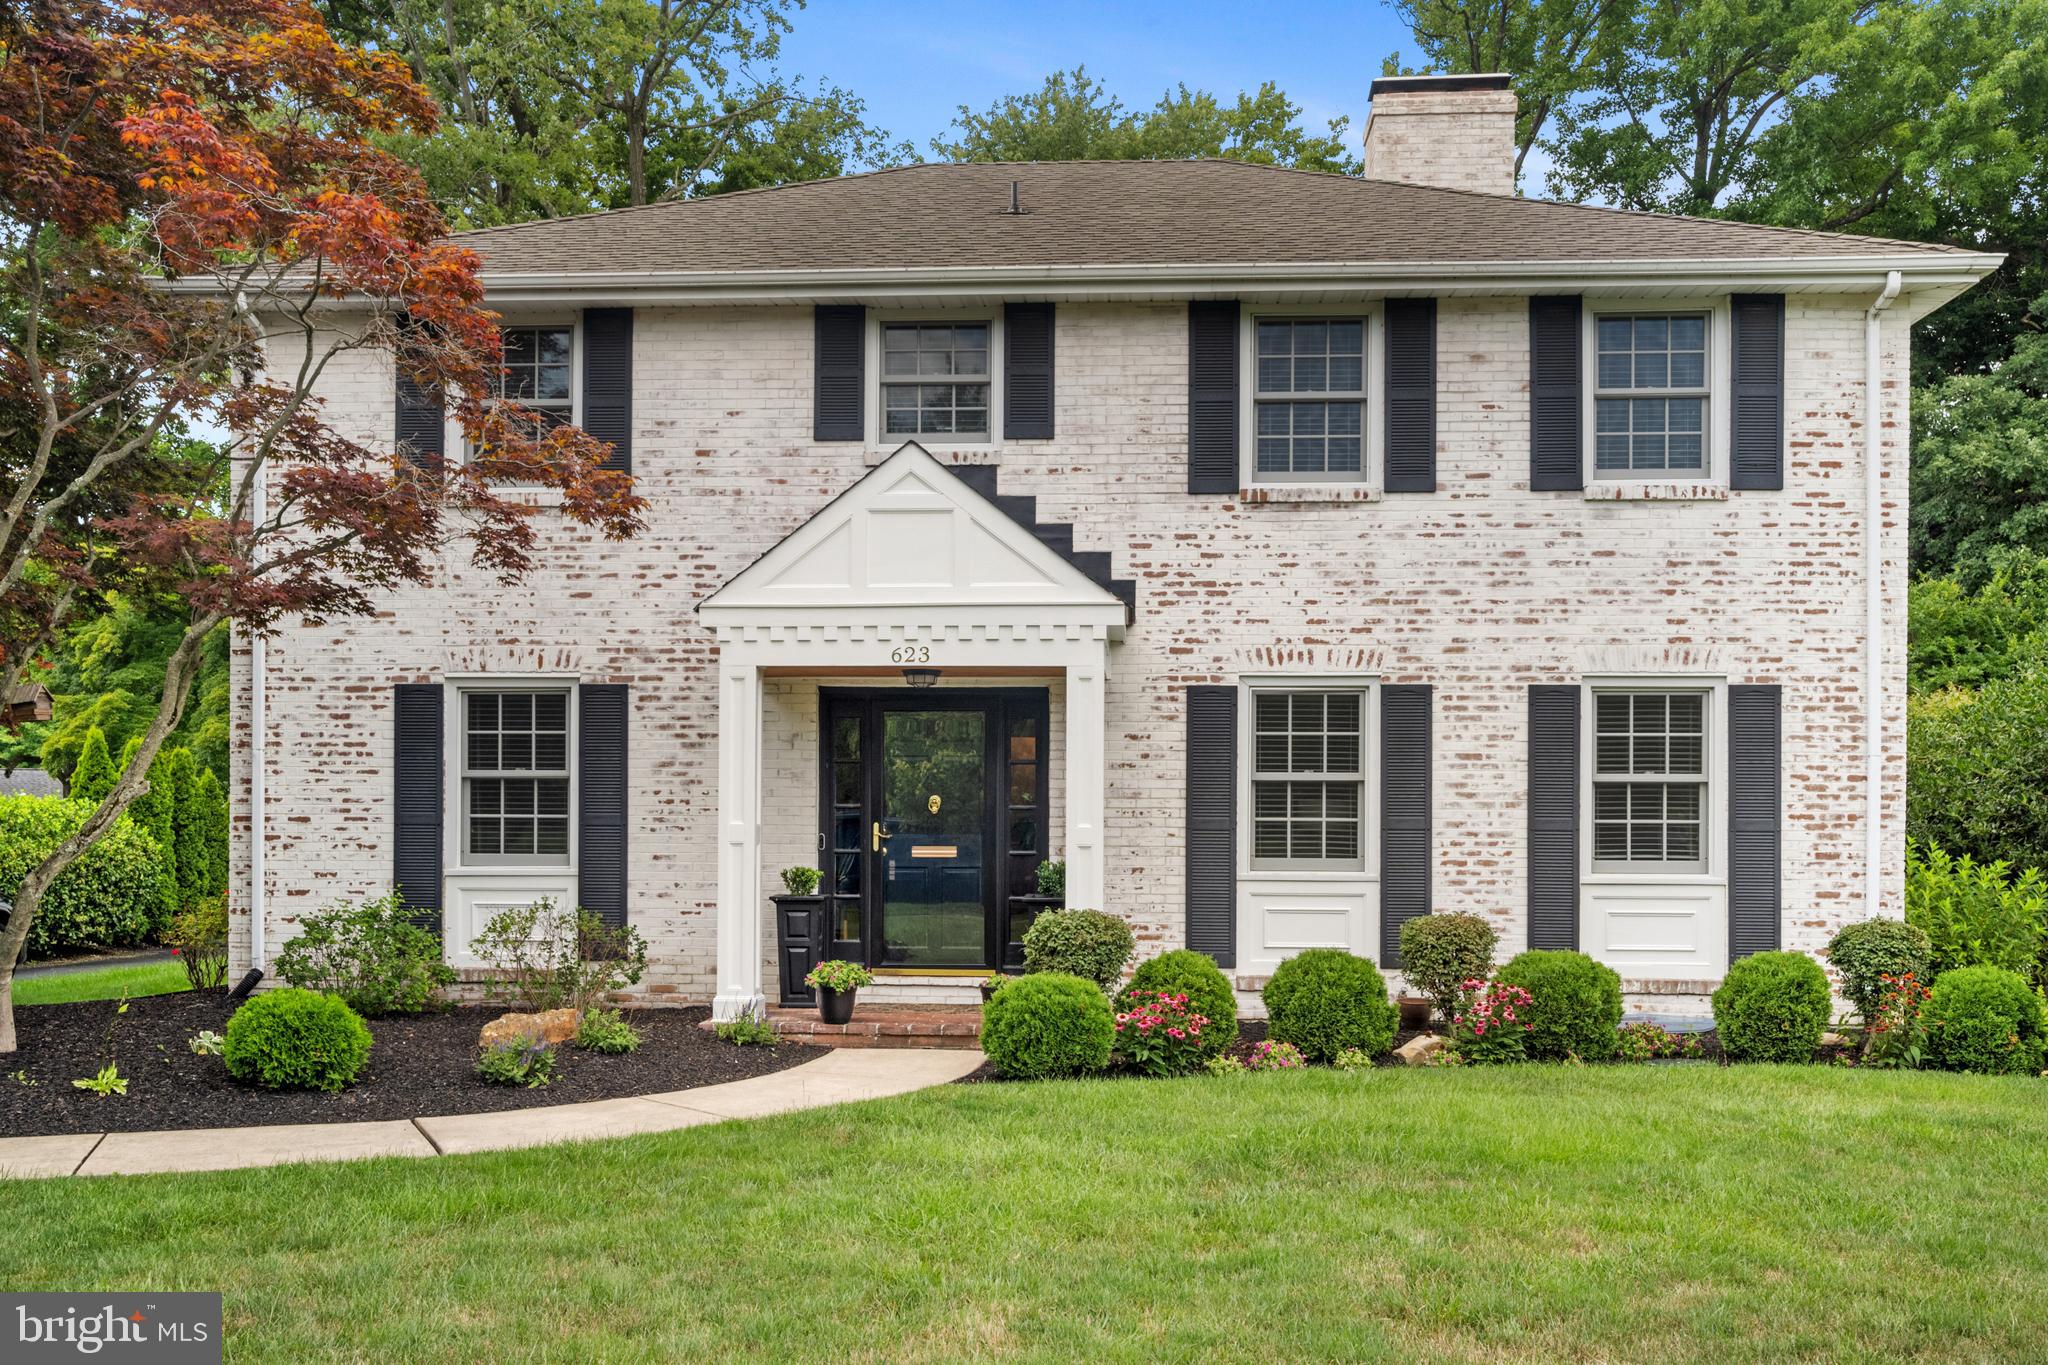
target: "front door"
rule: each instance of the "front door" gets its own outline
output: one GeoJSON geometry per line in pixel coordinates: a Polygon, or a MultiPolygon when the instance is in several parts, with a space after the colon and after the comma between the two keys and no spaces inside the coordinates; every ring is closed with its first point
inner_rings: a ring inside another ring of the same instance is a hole
{"type": "Polygon", "coordinates": [[[882,692],[825,692],[822,833],[835,955],[856,958],[874,967],[909,972],[981,972],[1014,958],[1012,900],[1029,894],[1044,850],[1046,693],[1032,690],[894,689],[882,692]]]}

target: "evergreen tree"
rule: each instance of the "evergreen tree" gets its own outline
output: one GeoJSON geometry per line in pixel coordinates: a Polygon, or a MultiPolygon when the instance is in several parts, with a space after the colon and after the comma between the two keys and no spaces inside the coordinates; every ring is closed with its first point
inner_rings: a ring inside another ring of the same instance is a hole
{"type": "Polygon", "coordinates": [[[114,763],[103,731],[94,725],[88,731],[69,782],[69,794],[72,799],[90,801],[96,805],[103,800],[120,774],[114,763]]]}
{"type": "Polygon", "coordinates": [[[229,830],[229,808],[224,788],[210,769],[199,768],[194,786],[195,803],[199,808],[203,833],[204,863],[202,893],[207,896],[224,896],[227,891],[229,830]]]}
{"type": "Polygon", "coordinates": [[[208,866],[206,847],[206,819],[196,785],[198,769],[190,749],[180,747],[163,751],[160,756],[172,808],[171,822],[175,847],[177,900],[181,909],[190,909],[205,895],[208,866]]]}
{"type": "MultiPolygon", "coordinates": [[[[177,866],[177,847],[175,837],[175,798],[167,771],[168,751],[161,750],[147,773],[149,789],[130,804],[126,813],[134,823],[149,833],[158,845],[168,884],[167,894],[174,898],[180,885],[177,866]]],[[[121,767],[124,773],[141,747],[141,736],[136,736],[124,748],[121,767]]]]}

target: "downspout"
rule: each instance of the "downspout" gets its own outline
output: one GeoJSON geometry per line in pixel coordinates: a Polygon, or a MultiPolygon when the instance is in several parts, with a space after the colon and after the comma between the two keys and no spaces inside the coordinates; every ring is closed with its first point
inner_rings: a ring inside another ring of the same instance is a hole
{"type": "MultiPolygon", "coordinates": [[[[266,964],[265,845],[266,813],[265,788],[266,758],[266,639],[260,631],[251,638],[250,753],[249,824],[250,837],[249,940],[251,969],[262,970],[266,964]]],[[[251,526],[261,527],[267,515],[266,471],[260,464],[254,472],[251,494],[251,526]]],[[[237,293],[237,311],[247,317],[248,308],[245,294],[237,293]]]]}
{"type": "Polygon", "coordinates": [[[1866,663],[1865,668],[1865,880],[1865,917],[1874,918],[1881,913],[1883,843],[1881,822],[1883,629],[1881,432],[1883,409],[1881,394],[1881,316],[1902,290],[1902,272],[1888,271],[1883,289],[1867,309],[1865,321],[1865,495],[1864,526],[1866,663]]]}

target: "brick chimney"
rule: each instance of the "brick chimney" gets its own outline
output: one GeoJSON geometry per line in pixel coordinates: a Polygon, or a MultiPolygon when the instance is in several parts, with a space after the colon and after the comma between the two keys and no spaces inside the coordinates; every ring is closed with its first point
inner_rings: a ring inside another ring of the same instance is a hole
{"type": "Polygon", "coordinates": [[[1364,131],[1364,177],[1505,195],[1514,194],[1515,126],[1517,102],[1506,73],[1381,77],[1370,88],[1370,109],[1364,131]]]}

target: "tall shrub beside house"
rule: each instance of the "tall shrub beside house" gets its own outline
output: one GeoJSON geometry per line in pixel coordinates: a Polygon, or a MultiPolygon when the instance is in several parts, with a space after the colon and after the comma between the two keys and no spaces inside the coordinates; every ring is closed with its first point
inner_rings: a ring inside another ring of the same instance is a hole
{"type": "Polygon", "coordinates": [[[1939,845],[1909,840],[1905,900],[1906,921],[1924,932],[1929,940],[1933,971],[1939,973],[1966,966],[1992,966],[2019,973],[2037,985],[2048,983],[2044,952],[2048,952],[2048,882],[2037,867],[2015,873],[2005,861],[1982,863],[1967,855],[1952,856],[1939,845]]]}
{"type": "Polygon", "coordinates": [[[203,856],[205,860],[203,888],[205,896],[223,896],[227,890],[230,816],[226,794],[219,780],[210,769],[200,768],[193,788],[201,815],[203,856]]]}
{"type": "MultiPolygon", "coordinates": [[[[137,945],[168,920],[172,909],[159,849],[149,834],[124,818],[53,882],[30,929],[26,948],[30,957],[45,957],[82,948],[137,945]]],[[[86,802],[27,795],[0,796],[0,900],[10,899],[24,874],[88,819],[94,807],[86,802]]]]}
{"type": "Polygon", "coordinates": [[[189,749],[180,747],[166,751],[163,761],[166,780],[170,788],[172,837],[175,847],[177,902],[182,909],[194,906],[207,894],[210,857],[206,845],[207,819],[197,787],[198,768],[189,749]]]}
{"type": "MultiPolygon", "coordinates": [[[[157,843],[165,882],[164,894],[167,905],[176,907],[179,887],[175,822],[176,802],[169,777],[166,755],[161,750],[146,772],[149,789],[133,799],[128,808],[127,815],[157,843]]],[[[142,746],[141,737],[135,737],[125,746],[120,765],[124,774],[135,761],[142,746]]]]}

